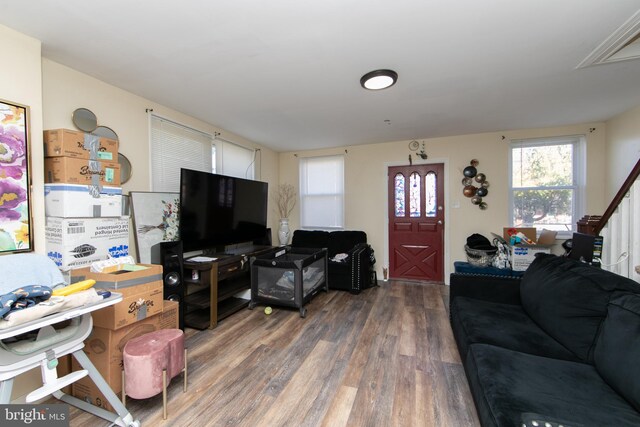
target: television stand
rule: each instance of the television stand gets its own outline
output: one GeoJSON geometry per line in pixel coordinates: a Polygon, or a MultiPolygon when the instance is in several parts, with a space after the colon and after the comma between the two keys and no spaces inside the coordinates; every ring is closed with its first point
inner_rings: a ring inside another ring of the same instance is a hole
{"type": "Polygon", "coordinates": [[[236,248],[230,253],[207,253],[206,256],[217,258],[216,260],[207,262],[196,262],[185,260],[184,265],[184,279],[186,287],[185,296],[185,326],[201,330],[215,328],[218,322],[236,312],[248,306],[250,300],[236,297],[238,293],[251,289],[251,280],[249,264],[249,258],[277,251],[280,248],[268,246],[256,246],[236,248]]]}
{"type": "Polygon", "coordinates": [[[256,245],[250,244],[252,245],[240,246],[232,248],[226,248],[224,254],[226,255],[233,256],[244,255],[251,256],[255,256],[260,255],[264,251],[273,247],[271,246],[260,245],[256,245]]]}

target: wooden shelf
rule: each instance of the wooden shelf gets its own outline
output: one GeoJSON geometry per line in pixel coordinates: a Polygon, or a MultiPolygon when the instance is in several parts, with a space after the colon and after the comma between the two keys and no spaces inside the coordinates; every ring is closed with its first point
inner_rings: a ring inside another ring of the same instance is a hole
{"type": "Polygon", "coordinates": [[[240,298],[232,297],[226,299],[222,302],[218,304],[218,311],[217,320],[219,321],[240,310],[248,306],[250,300],[240,298]]]}
{"type": "Polygon", "coordinates": [[[185,314],[185,326],[201,330],[208,329],[210,326],[210,319],[208,307],[206,309],[202,309],[193,311],[185,314]]]}
{"type": "Polygon", "coordinates": [[[248,306],[250,300],[235,297],[237,294],[251,288],[250,266],[249,257],[278,250],[278,247],[269,247],[251,247],[251,251],[244,250],[235,256],[227,254],[216,256],[217,260],[211,262],[199,263],[185,261],[185,283],[187,287],[185,299],[185,325],[198,329],[215,328],[218,321],[248,306]],[[191,276],[194,270],[198,271],[198,275],[191,276]]]}
{"type": "Polygon", "coordinates": [[[205,289],[198,292],[193,293],[185,297],[185,302],[188,307],[194,307],[197,309],[208,309],[210,306],[210,293],[209,289],[205,289]]]}
{"type": "Polygon", "coordinates": [[[249,290],[251,286],[249,273],[248,271],[243,274],[227,279],[218,283],[218,300],[219,302],[231,297],[236,294],[245,290],[249,290]]]}

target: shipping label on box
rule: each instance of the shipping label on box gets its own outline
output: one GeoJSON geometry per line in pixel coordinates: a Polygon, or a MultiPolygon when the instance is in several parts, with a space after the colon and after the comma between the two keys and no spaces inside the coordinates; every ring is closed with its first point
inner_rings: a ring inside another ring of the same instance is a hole
{"type": "Polygon", "coordinates": [[[88,266],[95,261],[108,259],[110,256],[116,258],[129,255],[129,218],[68,218],[46,217],[45,230],[45,240],[47,254],[62,271],[88,266]]]}
{"type": "Polygon", "coordinates": [[[105,161],[66,157],[54,157],[50,158],[45,158],[45,183],[61,183],[91,185],[100,186],[98,185],[120,186],[120,165],[115,161],[105,161]]]}
{"type": "Polygon", "coordinates": [[[120,217],[122,214],[122,188],[118,187],[110,187],[104,186],[99,189],[89,185],[71,184],[45,184],[45,212],[47,216],[71,218],[69,217],[120,217]]]}
{"type": "Polygon", "coordinates": [[[516,246],[511,246],[511,256],[512,270],[517,271],[525,271],[534,260],[537,253],[550,253],[551,248],[547,246],[535,245],[518,245],[516,246]]]}
{"type": "Polygon", "coordinates": [[[44,144],[44,153],[45,157],[68,157],[98,160],[116,161],[118,157],[118,141],[113,139],[106,138],[79,131],[64,129],[55,129],[53,130],[45,130],[43,134],[44,144]]]}
{"type": "MultiPolygon", "coordinates": [[[[122,388],[121,374],[123,367],[122,356],[124,347],[128,341],[141,335],[160,329],[172,329],[178,327],[178,303],[170,301],[164,301],[165,306],[162,313],[117,330],[112,330],[94,327],[90,336],[85,341],[84,351],[116,395],[120,395],[122,388]]],[[[72,384],[73,395],[90,403],[113,412],[112,407],[90,377],[85,377],[72,384]]],[[[81,369],[77,361],[72,358],[72,367],[74,371],[81,369]]]]}
{"type": "Polygon", "coordinates": [[[118,329],[152,316],[161,312],[163,305],[163,294],[162,265],[136,265],[136,271],[128,271],[122,270],[109,273],[92,273],[88,267],[71,271],[71,283],[88,279],[96,280],[95,288],[108,289],[123,294],[123,300],[117,304],[104,308],[93,313],[94,326],[111,329],[118,329]]]}

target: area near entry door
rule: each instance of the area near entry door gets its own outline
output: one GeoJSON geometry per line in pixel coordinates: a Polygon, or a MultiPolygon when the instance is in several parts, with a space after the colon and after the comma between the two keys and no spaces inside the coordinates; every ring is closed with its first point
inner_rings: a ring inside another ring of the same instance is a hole
{"type": "Polygon", "coordinates": [[[443,281],[444,264],[444,164],[430,164],[428,165],[398,166],[388,168],[389,268],[389,277],[395,279],[403,279],[443,281]]]}

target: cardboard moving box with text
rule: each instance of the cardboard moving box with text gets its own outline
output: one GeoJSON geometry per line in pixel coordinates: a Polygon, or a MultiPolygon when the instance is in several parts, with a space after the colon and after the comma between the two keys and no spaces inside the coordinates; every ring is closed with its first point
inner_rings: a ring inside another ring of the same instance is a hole
{"type": "Polygon", "coordinates": [[[134,271],[120,270],[109,273],[101,273],[91,272],[89,267],[71,271],[72,282],[92,279],[96,281],[95,287],[101,289],[107,289],[123,294],[123,301],[97,311],[93,313],[94,326],[111,329],[117,329],[134,323],[156,314],[162,312],[163,293],[162,272],[162,265],[138,264],[131,267],[134,271]]]}

